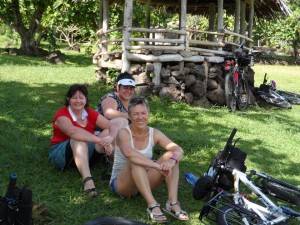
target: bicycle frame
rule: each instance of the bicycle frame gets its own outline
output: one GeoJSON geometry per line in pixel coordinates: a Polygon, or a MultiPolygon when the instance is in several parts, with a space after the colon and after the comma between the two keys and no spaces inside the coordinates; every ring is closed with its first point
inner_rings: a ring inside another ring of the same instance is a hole
{"type": "Polygon", "coordinates": [[[199,193],[195,192],[197,201],[204,198],[206,202],[200,212],[199,219],[205,224],[202,220],[205,217],[212,221],[222,224],[231,224],[227,221],[239,222],[233,224],[254,225],[267,225],[284,224],[291,219],[300,219],[300,213],[288,207],[279,205],[268,197],[263,186],[258,185],[258,179],[263,179],[280,184],[291,189],[292,190],[299,191],[300,189],[263,173],[253,170],[249,173],[245,173],[246,169],[246,165],[242,165],[246,158],[245,153],[239,149],[234,147],[239,139],[238,137],[233,144],[233,139],[238,129],[234,128],[231,133],[223,149],[218,154],[212,162],[207,171],[202,178],[210,177],[212,183],[209,183],[209,179],[200,179],[197,181],[207,181],[202,183],[200,182],[195,186],[193,191],[200,191],[199,193]],[[257,196],[257,201],[254,202],[248,199],[247,196],[240,191],[240,185],[241,183],[253,193],[257,196]],[[210,217],[209,214],[211,210],[214,214],[215,218],[210,217]],[[252,183],[252,176],[259,176],[252,183]],[[231,161],[233,154],[238,158],[234,158],[234,162],[231,161]],[[229,192],[230,188],[234,188],[234,192],[229,192]]]}
{"type": "Polygon", "coordinates": [[[239,48],[235,51],[233,55],[227,56],[226,55],[224,63],[225,71],[225,91],[226,103],[230,111],[234,111],[237,109],[241,110],[245,110],[247,108],[248,104],[249,95],[247,79],[245,79],[244,74],[244,66],[246,66],[249,54],[247,55],[243,55],[243,42],[239,48]]]}
{"type": "Polygon", "coordinates": [[[234,204],[238,205],[242,205],[247,210],[255,212],[255,214],[259,216],[259,218],[267,224],[269,225],[276,224],[280,222],[285,221],[291,217],[287,215],[283,212],[281,207],[276,205],[273,201],[272,201],[256,186],[247,178],[247,174],[246,174],[235,169],[234,170],[233,168],[232,173],[234,177],[234,192],[233,196],[234,204]],[[265,207],[262,206],[257,204],[250,201],[243,195],[241,193],[239,189],[239,183],[240,181],[246,185],[253,193],[255,193],[258,198],[265,206],[265,207]],[[271,215],[275,217],[275,219],[268,220],[267,216],[271,216],[271,215]]]}

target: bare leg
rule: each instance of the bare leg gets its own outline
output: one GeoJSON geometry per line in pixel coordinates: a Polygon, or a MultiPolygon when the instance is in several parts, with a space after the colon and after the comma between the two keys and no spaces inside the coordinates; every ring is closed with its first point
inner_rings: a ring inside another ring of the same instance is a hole
{"type": "MultiPolygon", "coordinates": [[[[178,201],[178,194],[179,174],[179,164],[176,164],[172,169],[172,171],[170,179],[164,179],[166,180],[166,184],[168,191],[168,199],[167,203],[177,203],[178,201]]],[[[158,163],[162,163],[168,160],[171,156],[169,152],[166,152],[160,159],[159,157],[158,163]]],[[[171,209],[174,213],[182,211],[181,210],[180,204],[172,204],[171,209]]],[[[179,219],[183,219],[184,220],[188,219],[188,218],[187,214],[180,214],[179,219]]]]}
{"type": "MultiPolygon", "coordinates": [[[[154,197],[152,192],[152,188],[150,182],[149,175],[146,168],[145,167],[134,164],[128,163],[122,170],[118,177],[117,182],[118,190],[122,196],[133,196],[137,194],[138,192],[142,195],[146,202],[148,207],[157,203],[157,202],[154,197]]],[[[155,175],[153,170],[152,175],[153,176],[157,176],[156,180],[158,180],[162,181],[163,179],[159,172],[157,171],[156,171],[155,175]]],[[[162,213],[159,207],[156,207],[151,211],[156,214],[162,213]]],[[[158,217],[158,220],[166,220],[166,217],[163,215],[158,217]]]]}
{"type": "MultiPolygon", "coordinates": [[[[72,139],[71,138],[70,143],[73,153],[74,160],[78,170],[81,175],[83,179],[87,177],[91,177],[91,174],[89,164],[89,160],[88,143],[79,141],[72,139]]],[[[95,187],[94,184],[93,180],[89,180],[85,183],[84,188],[84,190],[90,189],[95,187]]]]}

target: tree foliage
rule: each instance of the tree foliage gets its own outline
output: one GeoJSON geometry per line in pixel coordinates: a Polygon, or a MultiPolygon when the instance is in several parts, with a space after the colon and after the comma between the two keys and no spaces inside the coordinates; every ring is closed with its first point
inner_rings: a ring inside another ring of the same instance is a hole
{"type": "MultiPolygon", "coordinates": [[[[74,0],[0,0],[0,21],[19,34],[21,41],[20,49],[24,54],[31,55],[36,55],[42,53],[38,47],[41,40],[44,39],[50,43],[49,51],[55,49],[57,38],[61,35],[66,35],[64,40],[73,45],[79,42],[88,42],[93,43],[97,38],[95,34],[99,26],[99,22],[100,0],[94,0],[78,1],[74,0]],[[76,32],[65,32],[68,27],[77,27],[76,32]]],[[[292,10],[292,14],[286,18],[280,18],[270,21],[256,18],[256,24],[254,27],[253,38],[260,41],[260,44],[278,48],[283,48],[288,52],[288,47],[293,48],[294,55],[298,56],[297,50],[299,49],[300,37],[300,2],[297,0],[289,0],[289,6],[292,10]]],[[[170,14],[165,7],[153,8],[151,10],[151,27],[162,28],[178,28],[179,15],[170,14]]],[[[109,15],[109,27],[114,28],[121,27],[123,23],[123,5],[115,4],[110,4],[109,15]]],[[[133,26],[138,27],[145,27],[146,23],[146,5],[140,3],[134,2],[133,26]]],[[[203,16],[195,16],[188,15],[188,26],[196,29],[207,30],[208,26],[208,19],[203,16]]],[[[234,22],[234,17],[224,14],[224,26],[228,29],[233,30],[234,22]]],[[[112,32],[110,38],[121,38],[122,32],[112,32]]]]}
{"type": "Polygon", "coordinates": [[[39,55],[45,51],[40,50],[37,46],[34,39],[42,20],[42,18],[47,9],[49,5],[53,4],[54,0],[2,0],[0,3],[0,19],[8,26],[13,28],[20,35],[21,41],[21,45],[20,49],[23,54],[30,55],[39,55]]]}

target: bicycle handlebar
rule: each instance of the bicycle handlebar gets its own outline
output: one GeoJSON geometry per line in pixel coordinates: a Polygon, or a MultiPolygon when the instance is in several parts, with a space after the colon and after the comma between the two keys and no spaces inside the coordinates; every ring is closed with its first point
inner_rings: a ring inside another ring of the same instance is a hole
{"type": "Polygon", "coordinates": [[[265,73],[264,77],[263,84],[266,84],[268,79],[267,78],[267,73],[265,73]]]}
{"type": "Polygon", "coordinates": [[[226,148],[232,145],[232,143],[233,139],[237,131],[236,127],[235,129],[234,127],[228,139],[224,149],[228,149],[226,148]]]}

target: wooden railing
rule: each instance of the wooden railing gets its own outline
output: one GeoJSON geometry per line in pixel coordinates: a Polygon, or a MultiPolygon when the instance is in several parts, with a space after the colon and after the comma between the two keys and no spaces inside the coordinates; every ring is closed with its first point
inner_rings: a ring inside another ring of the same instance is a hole
{"type": "MultiPolygon", "coordinates": [[[[229,31],[224,29],[219,32],[202,31],[188,28],[184,31],[180,30],[158,29],[136,28],[130,28],[129,30],[130,34],[129,41],[130,45],[124,47],[127,51],[132,52],[139,50],[171,50],[178,51],[183,50],[218,53],[222,55],[223,49],[226,45],[237,47],[242,40],[246,40],[246,44],[254,41],[246,36],[229,31]],[[239,43],[233,42],[236,38],[240,39],[239,43]]],[[[123,38],[115,39],[108,37],[112,36],[113,32],[122,32],[122,28],[117,28],[104,31],[102,29],[97,32],[99,39],[98,44],[101,51],[98,55],[117,53],[123,52],[122,48],[123,38]]],[[[244,50],[250,50],[245,45],[244,50]]]]}

